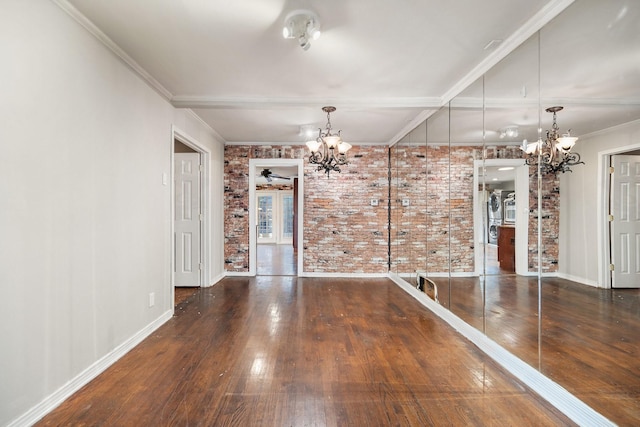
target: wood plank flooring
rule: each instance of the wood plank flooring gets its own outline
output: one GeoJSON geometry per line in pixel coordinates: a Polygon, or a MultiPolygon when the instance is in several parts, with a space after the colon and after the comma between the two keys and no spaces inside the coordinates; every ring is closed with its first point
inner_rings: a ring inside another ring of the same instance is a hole
{"type": "Polygon", "coordinates": [[[296,253],[292,245],[284,244],[258,244],[256,252],[257,262],[257,276],[297,275],[296,253]]]}
{"type": "MultiPolygon", "coordinates": [[[[542,317],[538,317],[538,278],[509,275],[487,276],[483,286],[477,278],[452,278],[450,292],[441,292],[441,301],[466,322],[485,332],[489,337],[563,387],[603,415],[619,425],[640,426],[640,289],[600,289],[557,278],[544,278],[541,283],[542,297],[542,317]],[[486,318],[483,324],[482,289],[486,289],[486,318]]],[[[446,290],[447,284],[440,279],[439,287],[446,290]]]]}
{"type": "Polygon", "coordinates": [[[115,364],[42,420],[38,425],[199,426],[378,426],[401,425],[432,426],[453,425],[536,426],[571,425],[570,421],[497,366],[489,358],[387,279],[338,279],[281,277],[227,278],[213,287],[201,289],[182,303],[173,318],[115,364]]]}

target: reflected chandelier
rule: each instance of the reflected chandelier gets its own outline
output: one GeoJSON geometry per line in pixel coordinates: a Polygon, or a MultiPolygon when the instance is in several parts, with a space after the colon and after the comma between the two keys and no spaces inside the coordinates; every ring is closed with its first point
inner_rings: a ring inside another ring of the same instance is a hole
{"type": "Polygon", "coordinates": [[[341,172],[340,166],[348,164],[346,152],[353,146],[341,140],[340,129],[337,133],[333,134],[330,119],[330,113],[334,112],[336,108],[332,106],[326,106],[321,109],[327,113],[327,120],[326,129],[319,128],[319,134],[316,140],[308,141],[306,144],[310,151],[309,162],[316,165],[318,171],[324,170],[328,177],[331,171],[341,172]]]}
{"type": "Polygon", "coordinates": [[[571,151],[578,138],[570,136],[570,128],[567,133],[560,136],[559,129],[556,120],[556,113],[562,110],[563,106],[554,106],[546,109],[545,111],[553,114],[553,122],[551,130],[547,130],[544,142],[540,137],[537,142],[529,143],[523,140],[522,150],[524,151],[526,164],[536,166],[539,164],[543,173],[572,172],[570,167],[580,164],[585,164],[580,159],[580,154],[571,151]]]}

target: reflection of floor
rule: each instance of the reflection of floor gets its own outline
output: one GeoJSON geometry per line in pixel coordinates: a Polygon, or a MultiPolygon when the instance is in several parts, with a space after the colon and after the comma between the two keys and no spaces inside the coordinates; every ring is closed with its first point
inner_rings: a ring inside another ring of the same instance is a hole
{"type": "Polygon", "coordinates": [[[486,274],[498,274],[500,271],[497,254],[497,245],[488,244],[485,245],[486,267],[486,274]]]}
{"type": "Polygon", "coordinates": [[[599,289],[556,278],[544,278],[541,284],[543,317],[538,317],[538,279],[513,275],[487,276],[483,283],[477,278],[452,278],[450,289],[446,279],[438,279],[441,304],[450,308],[457,315],[471,325],[486,332],[489,337],[523,360],[536,368],[611,420],[622,425],[640,425],[640,315],[640,289],[612,290],[599,289]],[[486,287],[486,321],[482,317],[482,292],[486,287]]]}
{"type": "Polygon", "coordinates": [[[301,426],[305,425],[352,426],[409,425],[418,426],[547,426],[572,425],[569,421],[488,358],[477,348],[387,279],[304,278],[276,276],[226,278],[214,286],[200,289],[169,321],[36,425],[70,425],[98,423],[105,425],[301,426]]]}
{"type": "Polygon", "coordinates": [[[296,255],[292,245],[280,244],[257,244],[257,275],[275,276],[280,275],[296,275],[296,255]]]}

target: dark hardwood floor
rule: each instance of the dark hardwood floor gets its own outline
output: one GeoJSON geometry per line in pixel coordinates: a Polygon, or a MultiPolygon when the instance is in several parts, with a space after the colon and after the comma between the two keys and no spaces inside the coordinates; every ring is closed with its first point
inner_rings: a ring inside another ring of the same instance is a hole
{"type": "Polygon", "coordinates": [[[540,284],[542,316],[538,316],[538,278],[509,275],[487,276],[483,284],[478,278],[452,278],[449,292],[448,280],[437,279],[440,302],[469,324],[485,332],[489,337],[563,387],[603,415],[619,425],[640,426],[640,289],[600,289],[557,278],[543,278],[540,284]],[[483,320],[482,290],[486,290],[486,319],[483,320]]]}
{"type": "Polygon", "coordinates": [[[42,420],[38,425],[205,426],[383,426],[393,425],[528,426],[571,425],[570,421],[500,368],[495,363],[420,304],[387,279],[330,279],[276,276],[251,278],[227,278],[213,287],[200,289],[180,304],[175,316],[129,353],[42,420]]]}
{"type": "Polygon", "coordinates": [[[291,244],[258,244],[256,253],[257,259],[257,276],[275,276],[284,275],[295,276],[297,272],[296,253],[291,244]]]}

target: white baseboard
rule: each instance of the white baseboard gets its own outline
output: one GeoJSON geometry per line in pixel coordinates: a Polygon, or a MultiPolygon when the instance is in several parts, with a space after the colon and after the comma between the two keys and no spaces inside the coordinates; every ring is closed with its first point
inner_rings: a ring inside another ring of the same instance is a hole
{"type": "Polygon", "coordinates": [[[432,300],[425,294],[409,284],[393,273],[389,273],[389,278],[410,295],[441,318],[490,357],[527,386],[579,425],[600,426],[614,426],[616,425],[587,405],[565,389],[529,365],[506,350],[477,329],[468,324],[448,310],[432,300]]]}
{"type": "Polygon", "coordinates": [[[318,272],[304,272],[300,274],[297,277],[320,278],[387,278],[389,273],[340,273],[318,272]]]}
{"type": "Polygon", "coordinates": [[[568,280],[578,283],[593,287],[599,288],[603,288],[597,283],[599,282],[589,280],[584,278],[571,275],[562,273],[557,273],[557,277],[568,280]]]}
{"type": "Polygon", "coordinates": [[[209,284],[208,284],[202,287],[209,287],[213,286],[226,277],[226,273],[222,273],[213,278],[214,279],[210,279],[209,284]]]}
{"type": "Polygon", "coordinates": [[[225,277],[253,277],[256,275],[249,272],[242,272],[226,271],[224,274],[225,277]]]}
{"type": "Polygon", "coordinates": [[[107,354],[95,362],[79,374],[53,393],[45,398],[41,402],[19,417],[11,422],[7,427],[14,427],[31,426],[62,403],[74,393],[95,378],[118,360],[171,318],[173,315],[173,310],[168,310],[158,318],[107,354]]]}

